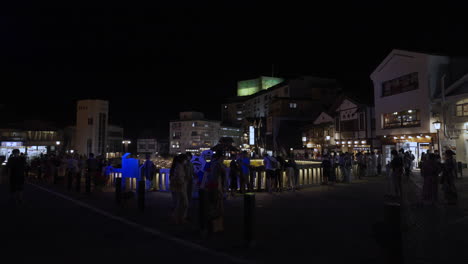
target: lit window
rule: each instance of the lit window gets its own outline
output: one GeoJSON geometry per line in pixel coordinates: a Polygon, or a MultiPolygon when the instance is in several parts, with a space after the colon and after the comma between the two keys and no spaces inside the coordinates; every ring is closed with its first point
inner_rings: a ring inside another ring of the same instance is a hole
{"type": "Polygon", "coordinates": [[[468,116],[468,99],[463,99],[465,100],[458,101],[456,105],[456,116],[468,116]]]}
{"type": "Polygon", "coordinates": [[[242,114],[242,111],[237,111],[237,114],[242,114]]]}
{"type": "Polygon", "coordinates": [[[403,111],[391,113],[384,114],[383,116],[384,122],[384,127],[382,128],[389,128],[410,127],[416,127],[420,126],[420,115],[419,110],[415,110],[413,109],[410,111],[403,111]]]}
{"type": "Polygon", "coordinates": [[[224,109],[227,109],[229,107],[226,105],[225,104],[224,109]]]}
{"type": "Polygon", "coordinates": [[[242,120],[242,118],[238,117],[237,119],[238,121],[242,120]]]}
{"type": "Polygon", "coordinates": [[[292,109],[293,108],[297,108],[297,103],[289,103],[289,107],[292,109]]]}

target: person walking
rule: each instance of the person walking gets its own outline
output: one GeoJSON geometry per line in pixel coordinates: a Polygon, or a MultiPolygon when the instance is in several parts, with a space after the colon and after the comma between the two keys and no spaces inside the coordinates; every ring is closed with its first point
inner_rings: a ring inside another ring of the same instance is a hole
{"type": "Polygon", "coordinates": [[[143,172],[143,174],[145,178],[146,184],[145,189],[148,191],[150,191],[154,189],[153,183],[153,179],[156,172],[156,167],[152,160],[151,159],[151,154],[148,154],[148,152],[145,156],[146,159],[142,166],[143,172]]]}
{"type": "Polygon", "coordinates": [[[187,196],[188,206],[189,208],[191,204],[193,199],[193,188],[195,172],[194,171],[194,167],[191,161],[193,156],[192,156],[191,152],[186,152],[185,156],[186,160],[185,165],[185,172],[186,180],[187,196]]]}
{"type": "Polygon", "coordinates": [[[15,203],[15,205],[19,205],[23,203],[23,194],[25,177],[25,173],[26,161],[24,157],[20,156],[20,152],[19,149],[14,149],[11,156],[8,159],[6,166],[8,171],[10,187],[11,196],[15,203]]]}
{"type": "Polygon", "coordinates": [[[350,183],[351,179],[352,160],[351,154],[347,152],[344,154],[343,163],[344,169],[343,182],[348,183],[350,183]]]}
{"type": "Polygon", "coordinates": [[[239,159],[238,158],[240,173],[240,192],[242,193],[246,192],[245,191],[247,185],[247,190],[251,191],[253,188],[251,184],[251,181],[253,184],[253,179],[250,179],[250,159],[248,155],[247,151],[243,151],[239,159]]]}
{"type": "Polygon", "coordinates": [[[70,154],[67,158],[66,173],[66,179],[70,187],[72,183],[75,176],[79,169],[78,166],[78,162],[75,156],[71,155],[70,154]]]}
{"type": "Polygon", "coordinates": [[[295,173],[297,168],[297,164],[295,162],[293,158],[290,158],[285,165],[286,173],[288,181],[288,184],[292,191],[296,191],[298,184],[297,179],[295,173]]]}
{"type": "Polygon", "coordinates": [[[230,167],[229,174],[230,182],[229,186],[231,197],[235,197],[235,192],[237,191],[238,185],[237,180],[238,182],[239,169],[239,165],[237,161],[239,158],[240,160],[240,155],[237,155],[237,159],[235,158],[232,159],[230,163],[230,167]]]}
{"type": "Polygon", "coordinates": [[[186,159],[185,155],[180,155],[174,157],[169,179],[170,181],[170,189],[173,194],[175,205],[172,216],[175,224],[180,224],[185,223],[185,219],[187,215],[188,202],[187,195],[186,179],[186,175],[185,165],[186,159]]]}
{"type": "Polygon", "coordinates": [[[392,150],[391,152],[392,158],[391,164],[390,164],[392,171],[392,176],[391,174],[393,184],[395,189],[394,188],[394,193],[397,197],[401,196],[401,180],[403,173],[403,169],[404,165],[403,164],[403,160],[396,150],[392,150]]]}
{"type": "Polygon", "coordinates": [[[376,153],[377,157],[377,174],[379,177],[382,173],[382,154],[380,153],[376,153]]]}
{"type": "Polygon", "coordinates": [[[329,157],[327,154],[323,156],[323,160],[322,161],[321,166],[323,170],[323,180],[322,185],[328,185],[328,183],[330,176],[332,167],[331,167],[332,165],[330,161],[329,157]]]}
{"type": "Polygon", "coordinates": [[[264,155],[263,163],[265,167],[266,177],[266,186],[267,190],[271,195],[272,191],[272,183],[274,180],[275,175],[276,165],[277,162],[275,158],[270,156],[266,153],[264,155]]]}
{"type": "Polygon", "coordinates": [[[446,200],[449,205],[456,205],[458,200],[457,189],[455,185],[456,171],[456,163],[453,157],[456,154],[451,150],[445,150],[445,161],[443,165],[443,170],[441,182],[443,185],[444,195],[446,200]]]}
{"type": "Polygon", "coordinates": [[[89,157],[86,161],[86,173],[87,171],[86,178],[87,178],[86,181],[90,184],[92,180],[93,181],[95,186],[98,185],[98,175],[96,175],[100,173],[99,167],[99,163],[97,159],[95,157],[93,153],[91,153],[90,152],[89,157]]]}
{"type": "Polygon", "coordinates": [[[285,161],[282,157],[281,155],[277,155],[276,159],[277,161],[277,167],[275,173],[275,188],[277,192],[282,192],[283,190],[283,175],[285,163],[285,161]]]}
{"type": "Polygon", "coordinates": [[[422,164],[421,170],[421,174],[424,179],[423,190],[423,201],[432,205],[436,204],[438,200],[438,176],[442,170],[440,164],[438,163],[434,154],[429,154],[426,160],[422,164]]]}

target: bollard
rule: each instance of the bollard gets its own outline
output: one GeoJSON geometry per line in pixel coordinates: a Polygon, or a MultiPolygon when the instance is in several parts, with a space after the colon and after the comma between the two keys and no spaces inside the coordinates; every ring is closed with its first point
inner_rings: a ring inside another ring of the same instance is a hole
{"type": "Polygon", "coordinates": [[[90,172],[88,172],[85,177],[85,189],[86,193],[90,193],[91,191],[91,176],[90,172]]]}
{"type": "Polygon", "coordinates": [[[145,180],[140,180],[138,181],[137,190],[137,201],[138,209],[142,212],[144,211],[145,203],[145,180]]]}
{"type": "Polygon", "coordinates": [[[400,210],[400,203],[386,203],[384,207],[384,211],[386,231],[387,236],[386,239],[388,243],[387,249],[388,251],[388,255],[390,259],[390,263],[402,263],[403,259],[402,258],[402,240],[401,233],[400,210]]]}
{"type": "Polygon", "coordinates": [[[71,171],[68,171],[67,174],[67,187],[68,191],[71,191],[72,190],[72,186],[73,176],[71,171]]]}
{"type": "Polygon", "coordinates": [[[121,204],[121,200],[122,184],[122,179],[121,177],[117,177],[116,179],[115,177],[115,195],[116,203],[120,205],[121,204]]]}
{"type": "Polygon", "coordinates": [[[255,194],[253,193],[246,193],[244,196],[244,238],[247,244],[247,247],[252,247],[253,245],[254,232],[255,214],[255,194]]]}
{"type": "Polygon", "coordinates": [[[200,189],[199,190],[199,221],[202,238],[206,238],[206,237],[208,233],[208,194],[206,190],[200,189]]]}

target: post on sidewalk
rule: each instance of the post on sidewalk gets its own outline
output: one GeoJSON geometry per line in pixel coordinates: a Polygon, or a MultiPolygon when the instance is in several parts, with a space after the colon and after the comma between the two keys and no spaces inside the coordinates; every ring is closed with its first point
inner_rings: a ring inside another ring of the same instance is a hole
{"type": "Polygon", "coordinates": [[[254,236],[255,214],[255,193],[251,192],[249,193],[244,194],[244,238],[248,247],[252,247],[253,246],[254,236]]]}
{"type": "Polygon", "coordinates": [[[90,193],[91,191],[91,173],[89,172],[87,172],[85,178],[85,189],[86,193],[90,193]]]}
{"type": "Polygon", "coordinates": [[[138,209],[142,212],[144,211],[145,203],[145,181],[144,179],[140,179],[138,182],[137,191],[137,197],[138,209]]]}
{"type": "Polygon", "coordinates": [[[122,183],[122,178],[118,175],[116,175],[115,180],[115,195],[116,203],[120,205],[121,201],[122,183]]]}
{"type": "Polygon", "coordinates": [[[206,237],[208,233],[208,195],[205,189],[199,189],[199,221],[202,238],[206,238],[206,237]]]}
{"type": "Polygon", "coordinates": [[[400,213],[401,208],[400,203],[391,202],[387,202],[384,206],[384,210],[385,222],[388,245],[387,250],[390,263],[402,263],[403,259],[402,252],[402,247],[401,224],[400,213]]]}

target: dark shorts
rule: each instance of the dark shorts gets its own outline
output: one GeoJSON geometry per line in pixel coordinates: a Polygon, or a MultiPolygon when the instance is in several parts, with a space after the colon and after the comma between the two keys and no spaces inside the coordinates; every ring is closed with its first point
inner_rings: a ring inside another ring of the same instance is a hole
{"type": "Polygon", "coordinates": [[[11,177],[10,175],[10,191],[12,192],[23,191],[24,187],[24,177],[11,177]]]}
{"type": "Polygon", "coordinates": [[[271,170],[266,170],[266,177],[267,179],[271,179],[275,178],[275,171],[271,170]]]}

